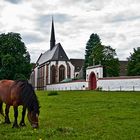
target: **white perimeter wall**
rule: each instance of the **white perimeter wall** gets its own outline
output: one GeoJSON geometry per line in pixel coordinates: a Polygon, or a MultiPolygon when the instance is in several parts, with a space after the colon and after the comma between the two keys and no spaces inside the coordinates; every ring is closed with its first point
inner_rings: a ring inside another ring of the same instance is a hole
{"type": "Polygon", "coordinates": [[[48,85],[46,86],[46,90],[85,90],[87,86],[87,82],[70,82],[68,83],[64,83],[56,84],[48,85]]]}
{"type": "MultiPolygon", "coordinates": [[[[131,78],[127,79],[117,78],[116,79],[102,78],[103,79],[98,79],[97,84],[97,88],[101,88],[104,91],[140,91],[140,78],[131,78]]],[[[84,81],[86,82],[74,82],[64,83],[48,85],[46,86],[45,90],[84,90],[88,89],[88,82],[84,81]]]]}
{"type": "Polygon", "coordinates": [[[140,91],[140,78],[131,78],[127,79],[129,78],[123,78],[125,79],[119,78],[114,79],[102,78],[104,79],[99,79],[97,82],[97,87],[99,87],[103,90],[108,91],[140,91]]]}

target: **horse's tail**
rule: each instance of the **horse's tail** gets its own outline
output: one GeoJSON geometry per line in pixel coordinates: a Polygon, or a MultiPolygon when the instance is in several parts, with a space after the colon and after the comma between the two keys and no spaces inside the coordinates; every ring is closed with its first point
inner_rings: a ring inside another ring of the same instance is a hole
{"type": "Polygon", "coordinates": [[[35,91],[33,87],[28,81],[24,80],[20,80],[16,82],[19,83],[19,87],[21,88],[20,93],[20,97],[23,103],[28,109],[30,111],[34,109],[36,113],[40,114],[39,113],[39,104],[38,99],[35,93],[35,91]]]}

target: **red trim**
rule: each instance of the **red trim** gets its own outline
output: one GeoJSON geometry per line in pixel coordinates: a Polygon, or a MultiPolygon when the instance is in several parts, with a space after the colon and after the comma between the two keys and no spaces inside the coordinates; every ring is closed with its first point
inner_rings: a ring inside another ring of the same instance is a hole
{"type": "Polygon", "coordinates": [[[119,77],[111,77],[99,78],[99,80],[113,80],[126,79],[140,79],[140,76],[123,76],[119,77]]]}

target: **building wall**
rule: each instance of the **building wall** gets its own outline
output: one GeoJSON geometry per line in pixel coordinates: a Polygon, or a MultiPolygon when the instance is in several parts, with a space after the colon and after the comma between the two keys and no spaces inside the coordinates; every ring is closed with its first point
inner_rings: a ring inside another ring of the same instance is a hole
{"type": "MultiPolygon", "coordinates": [[[[130,77],[130,76],[109,78],[104,78],[102,77],[103,73],[103,71],[102,67],[98,66],[99,67],[89,67],[87,70],[87,74],[86,81],[76,82],[63,83],[55,84],[50,84],[44,85],[44,89],[49,90],[84,90],[89,88],[89,77],[92,72],[94,72],[97,77],[98,75],[97,82],[97,89],[100,89],[106,91],[140,91],[140,76],[130,77]]],[[[34,84],[36,88],[37,86],[37,78],[38,68],[36,67],[33,72],[34,78],[34,84]]],[[[71,74],[74,78],[74,68],[72,64],[71,70],[71,74]]],[[[56,63],[51,63],[51,65],[48,65],[48,72],[50,72],[50,66],[56,63]]],[[[58,65],[59,67],[62,63],[65,66],[67,66],[66,63],[63,63],[59,62],[58,65]]],[[[49,75],[48,78],[50,77],[49,75]]]]}
{"type": "Polygon", "coordinates": [[[71,69],[70,74],[71,74],[71,78],[74,78],[75,76],[74,77],[75,73],[75,69],[71,62],[67,62],[69,65],[71,69]]]}
{"type": "MultiPolygon", "coordinates": [[[[114,79],[106,78],[99,78],[97,82],[97,88],[100,89],[104,91],[140,91],[140,77],[135,77],[131,78],[127,77],[128,78],[115,78],[117,79],[113,78],[114,79]]],[[[45,89],[48,90],[84,90],[88,89],[88,81],[84,81],[86,82],[77,82],[61,83],[57,84],[47,85],[45,89]]]]}
{"type": "Polygon", "coordinates": [[[99,89],[100,87],[102,90],[109,91],[140,91],[140,77],[123,77],[125,78],[121,77],[117,77],[119,78],[106,78],[98,79],[97,84],[99,89]]]}
{"type": "Polygon", "coordinates": [[[95,73],[96,77],[96,79],[101,78],[103,78],[103,67],[99,65],[95,66],[92,66],[87,68],[86,73],[86,81],[90,80],[89,79],[90,74],[93,72],[95,73]]]}
{"type": "Polygon", "coordinates": [[[87,86],[88,86],[86,81],[84,82],[75,82],[63,83],[48,85],[47,84],[45,89],[48,90],[85,90],[87,86]]]}
{"type": "Polygon", "coordinates": [[[97,88],[97,89],[101,89],[107,91],[140,91],[140,76],[133,77],[129,76],[117,77],[111,78],[113,77],[103,78],[103,67],[101,66],[90,66],[92,67],[88,67],[86,72],[87,74],[86,81],[89,82],[90,82],[89,79],[91,73],[94,72],[96,76],[97,88]],[[97,74],[98,72],[98,76],[97,74]]]}
{"type": "Polygon", "coordinates": [[[65,61],[57,61],[59,62],[55,61],[52,61],[49,65],[49,79],[48,84],[50,84],[50,68],[53,64],[54,65],[56,66],[57,64],[58,69],[57,70],[58,74],[57,75],[57,82],[59,82],[59,68],[62,64],[65,68],[65,78],[69,78],[66,76],[68,75],[67,70],[67,63],[69,64],[71,71],[70,69],[71,74],[70,74],[72,79],[73,77],[74,79],[74,66],[69,62],[65,63],[67,62],[65,61]]]}
{"type": "Polygon", "coordinates": [[[50,75],[51,71],[50,69],[52,65],[53,67],[53,65],[57,67],[57,76],[56,78],[58,83],[59,81],[59,68],[62,64],[65,68],[65,78],[67,78],[68,72],[67,68],[69,64],[70,68],[70,77],[73,78],[74,78],[74,66],[70,63],[72,62],[60,61],[52,61],[49,63],[45,64],[40,68],[44,69],[41,71],[40,69],[40,72],[44,72],[43,73],[39,73],[39,72],[39,66],[34,69],[31,75],[31,77],[30,81],[33,85],[35,88],[36,90],[38,86],[41,86],[40,89],[43,88],[45,88],[47,84],[50,84],[51,79],[50,75]],[[42,82],[39,76],[41,75],[45,77],[42,78],[43,81],[42,82]],[[47,75],[47,79],[46,77],[47,75]]]}

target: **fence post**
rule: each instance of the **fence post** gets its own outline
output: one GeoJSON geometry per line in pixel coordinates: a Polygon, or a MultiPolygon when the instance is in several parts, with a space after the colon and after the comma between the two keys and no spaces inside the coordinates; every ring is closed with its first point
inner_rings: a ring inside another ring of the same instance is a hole
{"type": "Polygon", "coordinates": [[[110,87],[108,85],[108,91],[110,91],[110,87]]]}
{"type": "Polygon", "coordinates": [[[133,91],[135,91],[135,86],[133,86],[133,91]]]}

